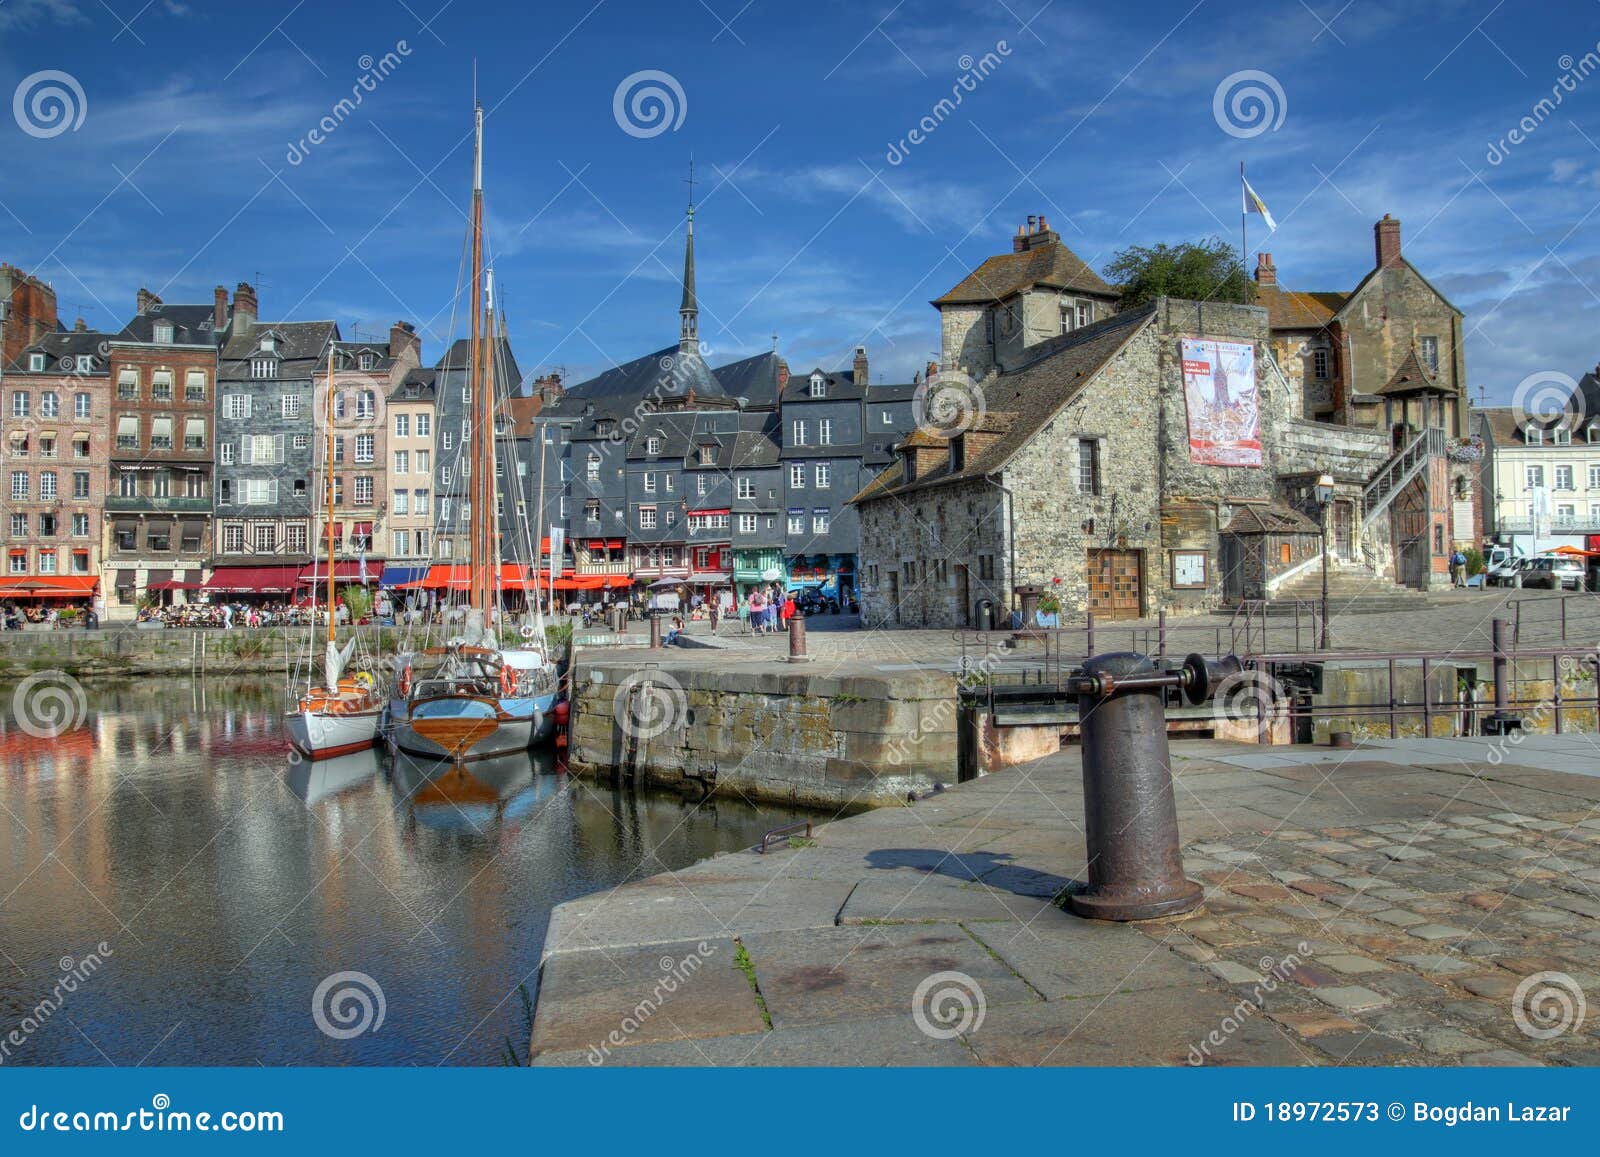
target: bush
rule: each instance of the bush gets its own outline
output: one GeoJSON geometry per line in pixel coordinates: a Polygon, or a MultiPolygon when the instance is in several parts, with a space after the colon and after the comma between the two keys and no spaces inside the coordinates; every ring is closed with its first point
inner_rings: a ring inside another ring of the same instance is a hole
{"type": "Polygon", "coordinates": [[[1470,576],[1482,573],[1487,569],[1484,557],[1479,549],[1475,547],[1469,547],[1463,553],[1466,560],[1466,573],[1470,576]]]}

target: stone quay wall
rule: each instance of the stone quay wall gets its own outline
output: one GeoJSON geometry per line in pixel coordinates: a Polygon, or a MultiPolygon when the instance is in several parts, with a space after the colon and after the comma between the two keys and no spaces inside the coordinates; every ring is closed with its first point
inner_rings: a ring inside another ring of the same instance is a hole
{"type": "Polygon", "coordinates": [[[816,807],[869,807],[904,803],[909,794],[956,782],[955,679],[941,672],[852,674],[799,668],[727,669],[690,661],[643,666],[636,658],[579,656],[568,754],[571,773],[599,777],[631,774],[650,784],[816,807]]]}

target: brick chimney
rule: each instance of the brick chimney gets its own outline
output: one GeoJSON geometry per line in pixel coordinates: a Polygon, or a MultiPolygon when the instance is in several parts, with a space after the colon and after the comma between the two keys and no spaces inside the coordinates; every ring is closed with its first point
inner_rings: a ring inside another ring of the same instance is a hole
{"type": "Polygon", "coordinates": [[[1043,214],[1028,216],[1025,232],[1021,230],[1013,240],[1013,252],[1023,252],[1059,242],[1059,235],[1049,227],[1047,220],[1043,214]]]}
{"type": "Polygon", "coordinates": [[[74,327],[74,332],[79,333],[83,333],[88,332],[86,321],[83,317],[78,317],[75,322],[74,327]]]}
{"type": "Polygon", "coordinates": [[[869,365],[866,348],[863,344],[855,348],[853,367],[853,382],[856,386],[863,387],[867,386],[869,382],[869,365]]]}
{"type": "Polygon", "coordinates": [[[150,292],[147,288],[141,287],[138,291],[136,300],[137,304],[136,312],[140,314],[148,312],[151,308],[162,304],[162,298],[150,292]]]}
{"type": "Polygon", "coordinates": [[[407,352],[415,355],[417,365],[421,363],[421,340],[413,324],[400,319],[391,326],[389,345],[390,357],[401,360],[407,352]]]}
{"type": "Polygon", "coordinates": [[[233,314],[240,331],[256,323],[258,315],[258,301],[255,289],[249,283],[241,282],[237,285],[234,297],[233,314]]]}
{"type": "Polygon", "coordinates": [[[225,287],[218,285],[214,291],[213,329],[219,333],[226,328],[228,312],[228,294],[225,287]]]}
{"type": "Polygon", "coordinates": [[[1024,227],[1019,226],[1013,239],[1013,252],[1018,253],[1025,252],[1027,248],[1027,234],[1024,227]]]}
{"type": "Polygon", "coordinates": [[[777,373],[777,387],[780,392],[785,388],[790,377],[790,368],[786,360],[780,357],[778,360],[777,373]]]}
{"type": "Polygon", "coordinates": [[[534,393],[546,403],[554,402],[563,396],[564,390],[560,371],[554,371],[547,375],[536,379],[534,383],[534,393]]]}
{"type": "Polygon", "coordinates": [[[1276,271],[1271,252],[1259,252],[1258,257],[1258,264],[1254,276],[1258,284],[1275,286],[1277,284],[1276,271]]]}
{"type": "Polygon", "coordinates": [[[1376,260],[1378,268],[1397,267],[1402,261],[1401,238],[1401,223],[1387,213],[1374,227],[1375,237],[1376,260]]]}

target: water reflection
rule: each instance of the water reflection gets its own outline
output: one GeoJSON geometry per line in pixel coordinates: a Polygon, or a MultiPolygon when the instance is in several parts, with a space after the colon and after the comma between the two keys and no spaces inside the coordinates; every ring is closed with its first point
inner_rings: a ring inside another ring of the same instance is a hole
{"type": "Polygon", "coordinates": [[[466,770],[364,753],[313,764],[288,760],[281,732],[282,688],[270,683],[214,680],[206,685],[128,684],[92,688],[85,724],[53,739],[36,737],[17,725],[8,688],[0,691],[0,1038],[31,1015],[53,984],[61,957],[82,955],[104,940],[112,951],[103,970],[0,1060],[7,1064],[206,1064],[501,1063],[509,1039],[521,1052],[526,1026],[519,986],[531,998],[549,908],[563,900],[753,843],[766,830],[792,819],[790,811],[618,791],[561,775],[550,758],[480,761],[466,770]],[[311,1016],[311,995],[325,976],[347,970],[363,971],[383,988],[389,1012],[380,1031],[340,1042],[320,1033],[311,1016]]]}

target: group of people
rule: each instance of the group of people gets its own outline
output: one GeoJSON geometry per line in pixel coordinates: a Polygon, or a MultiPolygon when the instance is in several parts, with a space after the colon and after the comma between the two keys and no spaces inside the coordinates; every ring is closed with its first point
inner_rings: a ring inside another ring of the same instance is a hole
{"type": "Polygon", "coordinates": [[[793,594],[785,592],[776,583],[769,586],[753,588],[748,594],[741,611],[741,616],[747,619],[750,630],[757,633],[774,633],[787,630],[790,620],[797,614],[797,605],[793,594]]]}
{"type": "Polygon", "coordinates": [[[99,625],[99,615],[91,604],[66,608],[66,613],[54,606],[35,606],[19,607],[12,603],[6,603],[0,610],[0,626],[5,630],[23,630],[30,625],[54,630],[76,624],[95,630],[99,625]]]}

